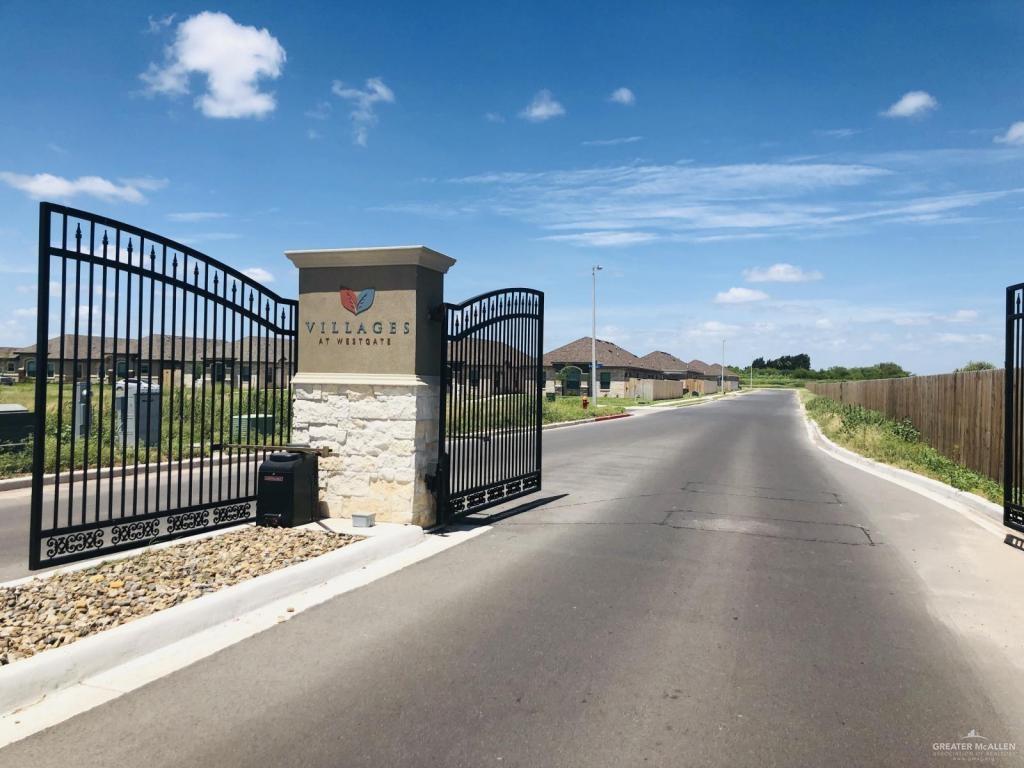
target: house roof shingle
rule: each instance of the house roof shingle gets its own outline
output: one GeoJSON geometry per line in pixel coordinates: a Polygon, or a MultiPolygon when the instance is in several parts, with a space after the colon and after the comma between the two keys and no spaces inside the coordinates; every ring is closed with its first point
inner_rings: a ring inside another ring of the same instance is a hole
{"type": "MultiPolygon", "coordinates": [[[[629,368],[645,370],[658,370],[646,364],[636,355],[613,343],[605,340],[596,339],[596,359],[599,364],[605,367],[629,368]]],[[[583,337],[545,354],[543,359],[544,365],[569,364],[589,364],[591,360],[591,337],[583,337]]]]}
{"type": "Polygon", "coordinates": [[[689,370],[689,364],[681,359],[669,353],[662,351],[653,351],[639,359],[645,366],[664,373],[671,372],[680,372],[689,370]]]}

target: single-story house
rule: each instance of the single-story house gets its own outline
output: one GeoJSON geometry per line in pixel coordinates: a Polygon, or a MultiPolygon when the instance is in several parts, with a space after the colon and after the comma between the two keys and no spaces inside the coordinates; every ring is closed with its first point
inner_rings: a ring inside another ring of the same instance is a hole
{"type": "MultiPolygon", "coordinates": [[[[545,354],[543,360],[546,384],[546,391],[567,394],[590,394],[591,337],[583,337],[545,354]]],[[[630,379],[654,379],[663,378],[661,372],[644,363],[639,357],[612,342],[598,339],[596,343],[596,359],[598,367],[598,395],[602,397],[628,397],[628,383],[630,379]]]]}
{"type": "MultiPolygon", "coordinates": [[[[278,386],[286,386],[291,373],[290,361],[292,354],[290,343],[282,339],[259,337],[244,337],[234,342],[159,335],[145,336],[142,340],[90,337],[82,335],[67,334],[49,339],[47,346],[47,378],[61,376],[66,379],[142,377],[160,381],[170,372],[178,372],[180,378],[176,385],[180,387],[182,379],[187,385],[196,376],[215,381],[231,380],[236,384],[251,382],[273,382],[278,386]]],[[[34,378],[36,374],[35,345],[17,349],[6,358],[0,356],[3,367],[22,378],[34,378]]]]}
{"type": "Polygon", "coordinates": [[[661,351],[653,351],[639,359],[648,367],[660,371],[664,378],[675,380],[686,380],[689,369],[689,364],[677,357],[669,353],[661,351]]]}
{"type": "Polygon", "coordinates": [[[483,339],[474,339],[463,342],[448,342],[449,377],[455,388],[468,387],[484,395],[493,394],[517,394],[525,392],[535,366],[536,358],[525,350],[519,349],[502,341],[483,339]]]}

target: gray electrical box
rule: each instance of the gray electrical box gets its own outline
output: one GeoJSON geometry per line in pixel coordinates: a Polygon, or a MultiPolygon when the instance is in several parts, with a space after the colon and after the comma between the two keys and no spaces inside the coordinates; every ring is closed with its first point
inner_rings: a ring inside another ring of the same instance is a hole
{"type": "Polygon", "coordinates": [[[161,389],[159,384],[139,381],[122,381],[117,382],[115,397],[115,408],[120,417],[118,421],[118,434],[131,446],[138,440],[139,445],[150,447],[160,445],[161,418],[162,412],[161,389]]]}
{"type": "Polygon", "coordinates": [[[91,384],[87,381],[75,383],[74,400],[74,439],[84,438],[88,437],[91,420],[91,384]]]}
{"type": "Polygon", "coordinates": [[[273,414],[249,414],[232,417],[232,439],[239,443],[257,443],[274,434],[275,419],[273,414]]]}

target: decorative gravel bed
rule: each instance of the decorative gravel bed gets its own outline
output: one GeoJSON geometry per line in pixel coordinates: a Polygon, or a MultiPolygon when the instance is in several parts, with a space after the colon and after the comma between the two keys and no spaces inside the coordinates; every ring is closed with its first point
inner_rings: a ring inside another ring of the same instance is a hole
{"type": "Polygon", "coordinates": [[[76,640],[255,577],[310,559],[358,541],[360,537],[326,531],[248,526],[226,534],[146,552],[131,558],[105,562],[92,568],[41,578],[17,586],[0,588],[0,666],[76,640]]]}

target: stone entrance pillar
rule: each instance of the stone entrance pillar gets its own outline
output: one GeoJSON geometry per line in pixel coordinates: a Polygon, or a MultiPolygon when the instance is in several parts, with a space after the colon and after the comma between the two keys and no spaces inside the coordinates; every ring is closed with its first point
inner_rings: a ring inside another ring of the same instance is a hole
{"type": "Polygon", "coordinates": [[[285,254],[299,269],[298,362],[294,385],[293,441],[332,449],[333,455],[320,459],[320,499],[330,517],[349,517],[354,513],[375,513],[378,520],[427,526],[435,523],[435,502],[424,480],[434,470],[437,458],[439,380],[444,329],[429,313],[443,302],[443,276],[456,261],[424,246],[291,251],[285,254]]]}

